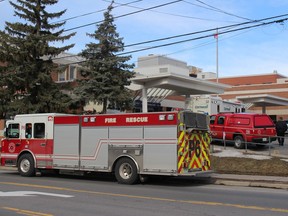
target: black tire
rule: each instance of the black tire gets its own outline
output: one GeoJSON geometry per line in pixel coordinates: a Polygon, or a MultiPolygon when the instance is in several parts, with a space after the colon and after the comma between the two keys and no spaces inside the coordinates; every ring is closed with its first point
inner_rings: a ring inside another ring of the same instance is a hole
{"type": "Polygon", "coordinates": [[[34,160],[31,154],[25,154],[21,156],[20,157],[18,161],[18,172],[19,172],[21,176],[27,177],[31,177],[36,175],[36,172],[34,160]]]}
{"type": "Polygon", "coordinates": [[[122,158],[118,160],[115,167],[115,176],[119,184],[135,184],[138,180],[139,177],[137,172],[137,168],[135,164],[131,159],[127,158],[122,158]]]}
{"type": "Polygon", "coordinates": [[[234,147],[238,149],[243,149],[245,147],[245,143],[243,137],[240,135],[236,135],[234,138],[234,147]]]}

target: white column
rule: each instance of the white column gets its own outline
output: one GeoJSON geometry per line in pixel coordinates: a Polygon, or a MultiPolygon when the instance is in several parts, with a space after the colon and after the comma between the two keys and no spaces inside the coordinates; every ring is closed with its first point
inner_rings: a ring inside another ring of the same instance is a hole
{"type": "Polygon", "coordinates": [[[266,106],[262,106],[262,113],[264,113],[265,115],[266,111],[266,106]]]}
{"type": "Polygon", "coordinates": [[[185,102],[184,109],[188,109],[189,107],[188,108],[190,100],[190,95],[185,95],[185,102]]]}
{"type": "Polygon", "coordinates": [[[147,95],[147,89],[144,87],[143,86],[142,93],[142,111],[143,113],[147,113],[148,111],[147,95]]]}

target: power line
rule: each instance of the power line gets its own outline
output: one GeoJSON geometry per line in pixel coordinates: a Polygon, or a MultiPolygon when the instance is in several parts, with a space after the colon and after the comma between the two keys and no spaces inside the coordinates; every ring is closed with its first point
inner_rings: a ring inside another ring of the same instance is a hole
{"type": "Polygon", "coordinates": [[[261,22],[267,20],[274,19],[282,17],[288,16],[288,14],[283,14],[285,15],[280,15],[272,17],[265,18],[258,20],[251,21],[247,22],[241,23],[225,26],[209,29],[195,32],[178,35],[168,37],[157,39],[141,42],[131,44],[123,46],[125,47],[129,47],[138,45],[142,45],[144,44],[156,42],[173,39],[176,38],[187,36],[197,34],[204,33],[208,32],[213,31],[229,28],[245,25],[251,24],[254,23],[261,22]]]}
{"type": "MultiPolygon", "coordinates": [[[[232,27],[236,27],[249,24],[261,22],[267,20],[279,18],[283,17],[288,16],[288,14],[284,14],[282,15],[275,16],[273,17],[269,17],[249,22],[247,22],[231,25],[225,26],[194,32],[178,35],[163,38],[147,41],[131,44],[125,46],[123,47],[128,47],[140,45],[167,40],[186,36],[215,31],[217,28],[218,30],[225,29],[231,29],[232,27]]],[[[121,55],[138,52],[147,50],[152,49],[159,48],[163,46],[167,46],[174,45],[174,44],[187,42],[193,40],[202,39],[208,37],[214,36],[216,34],[214,33],[207,36],[197,37],[197,38],[180,41],[172,43],[168,43],[168,45],[161,45],[145,48],[118,54],[121,55]]],[[[242,30],[263,25],[267,25],[273,23],[282,22],[286,20],[287,19],[284,19],[280,20],[272,21],[268,23],[262,23],[258,25],[250,26],[238,29],[232,30],[226,30],[226,31],[222,33],[217,33],[219,34],[223,34],[231,32],[236,31],[242,30]]],[[[62,57],[53,58],[52,60],[57,59],[61,59],[69,57],[77,56],[76,54],[74,55],[70,55],[62,57]]],[[[82,61],[80,62],[75,62],[78,63],[84,62],[82,61]]]]}
{"type": "MultiPolygon", "coordinates": [[[[179,50],[171,53],[159,55],[162,56],[171,56],[171,55],[187,51],[188,50],[195,49],[209,45],[215,43],[215,39],[212,40],[207,42],[204,42],[193,46],[189,48],[179,50]]],[[[254,29],[251,29],[247,30],[247,31],[236,34],[229,37],[227,37],[223,39],[223,38],[218,41],[221,41],[226,40],[231,38],[239,36],[240,34],[244,34],[248,32],[253,30],[254,29]]],[[[139,60],[139,58],[137,62],[132,62],[134,63],[147,61],[148,60],[144,59],[139,60]]]]}
{"type": "MultiPolygon", "coordinates": [[[[115,18],[113,19],[115,19],[127,16],[145,11],[157,8],[162,7],[173,4],[179,2],[184,1],[182,0],[177,0],[175,1],[169,2],[164,4],[158,5],[151,7],[143,9],[129,13],[113,17],[115,18]]],[[[95,22],[87,24],[72,28],[64,30],[64,32],[69,31],[70,31],[81,28],[86,27],[88,26],[97,24],[102,22],[104,21],[97,21],[99,22],[95,22]]]]}
{"type": "MultiPolygon", "coordinates": [[[[215,33],[211,34],[210,34],[194,38],[186,39],[188,40],[183,40],[175,42],[154,46],[147,48],[140,49],[132,51],[124,52],[117,55],[125,55],[133,53],[138,52],[144,51],[157,48],[169,46],[187,42],[193,41],[215,36],[215,33]]],[[[248,26],[240,28],[229,30],[221,32],[218,32],[218,35],[221,35],[229,33],[253,28],[271,24],[276,23],[282,23],[287,20],[288,20],[288,18],[283,18],[285,19],[281,19],[268,22],[264,23],[261,23],[256,25],[248,26]]],[[[85,62],[88,60],[82,60],[84,61],[74,62],[72,63],[74,64],[80,64],[85,62]]],[[[65,64],[68,65],[70,64],[65,64]]],[[[268,19],[267,17],[266,19],[268,19]]]]}
{"type": "MultiPolygon", "coordinates": [[[[219,30],[229,28],[255,23],[271,19],[279,18],[281,17],[288,16],[288,14],[283,14],[285,15],[280,15],[272,17],[265,18],[263,19],[246,22],[242,23],[225,26],[220,27],[216,28],[189,33],[178,35],[163,38],[157,39],[131,44],[124,46],[125,47],[129,47],[139,45],[167,40],[186,36],[198,34],[207,32],[214,31],[217,29],[219,30]]],[[[137,50],[123,53],[122,54],[138,52],[151,49],[158,48],[163,46],[167,46],[179,43],[183,43],[191,40],[200,39],[207,37],[213,36],[215,34],[212,34],[207,36],[195,38],[196,39],[190,39],[182,41],[171,43],[166,44],[168,45],[160,45],[142,49],[137,50]]],[[[61,59],[69,57],[78,56],[76,55],[68,55],[70,56],[58,57],[52,59],[52,60],[61,59]]],[[[166,4],[164,5],[175,3],[180,1],[175,1],[166,4]]],[[[153,8],[157,7],[164,6],[163,4],[161,5],[156,6],[153,8]]],[[[225,33],[231,32],[235,30],[233,30],[224,32],[225,33]]],[[[117,17],[118,18],[122,16],[126,16],[127,15],[122,15],[117,17]]],[[[267,23],[262,23],[263,25],[267,25],[267,23]]],[[[141,10],[148,10],[149,8],[141,10]]],[[[246,29],[242,28],[238,30],[246,29]]],[[[136,12],[138,11],[134,12],[132,13],[138,13],[136,12]]],[[[246,28],[251,28],[252,27],[248,27],[246,28]]],[[[220,33],[218,34],[222,34],[224,33],[220,33]]],[[[276,21],[271,22],[272,23],[276,21]]]]}
{"type": "MultiPolygon", "coordinates": [[[[134,51],[126,52],[118,54],[118,56],[120,55],[124,55],[128,54],[142,51],[152,49],[168,46],[178,44],[196,40],[202,39],[215,36],[215,34],[211,34],[207,35],[189,39],[171,43],[155,46],[148,48],[136,50],[134,51]]],[[[236,29],[224,31],[222,32],[218,32],[218,35],[221,35],[229,33],[253,28],[271,24],[276,23],[282,23],[287,20],[288,20],[288,18],[283,19],[277,20],[276,20],[265,23],[261,23],[256,25],[244,27],[236,29]]],[[[65,64],[60,64],[64,66],[67,65],[76,64],[80,64],[88,61],[86,60],[82,60],[78,62],[69,63],[65,64]]],[[[70,56],[65,56],[68,57],[74,56],[72,55],[70,56]]],[[[56,59],[61,59],[61,57],[59,58],[55,58],[56,59]]],[[[53,58],[50,60],[54,60],[55,59],[53,58]]],[[[166,55],[170,55],[172,54],[168,54],[166,55]]],[[[198,46],[200,46],[199,44],[198,46]]]]}
{"type": "MultiPolygon", "coordinates": [[[[162,56],[167,56],[182,52],[186,52],[184,51],[198,48],[211,44],[215,43],[215,39],[212,40],[207,42],[204,42],[193,46],[192,47],[180,50],[170,53],[164,55],[162,56]]],[[[223,39],[223,38],[218,41],[221,41],[226,40],[231,38],[236,37],[242,34],[244,34],[253,30],[254,29],[251,29],[247,30],[247,31],[236,34],[229,37],[227,37],[223,39]]]]}
{"type": "MultiPolygon", "coordinates": [[[[128,47],[141,45],[149,43],[157,42],[172,39],[187,36],[197,34],[213,31],[221,29],[227,28],[234,27],[241,25],[249,24],[252,22],[247,22],[243,23],[237,24],[226,26],[205,30],[189,33],[178,35],[163,38],[151,40],[148,41],[135,43],[123,46],[126,47],[124,48],[128,47]]],[[[77,54],[71,54],[71,55],[60,57],[53,58],[53,60],[62,59],[64,58],[77,56],[77,54]]],[[[272,18],[268,18],[266,19],[270,19],[272,18]]],[[[257,22],[259,21],[255,21],[253,22],[257,22]]],[[[260,20],[263,21],[264,19],[260,20]]]]}
{"type": "MultiPolygon", "coordinates": [[[[192,38],[184,40],[168,43],[160,45],[153,46],[148,48],[144,48],[132,51],[125,52],[118,54],[121,55],[125,55],[133,53],[138,52],[144,51],[157,48],[169,46],[174,45],[191,41],[202,39],[215,36],[215,33],[214,33],[212,34],[211,34],[194,38],[192,38]]],[[[219,35],[225,34],[233,32],[247,29],[257,27],[274,23],[280,23],[285,21],[288,20],[288,18],[286,18],[284,19],[278,20],[265,23],[263,23],[255,25],[244,27],[236,29],[224,31],[222,32],[218,32],[218,36],[219,35]]]]}
{"type": "MultiPolygon", "coordinates": [[[[155,10],[150,10],[150,11],[162,14],[164,14],[172,16],[186,18],[199,20],[210,21],[217,21],[217,22],[219,21],[205,18],[195,17],[184,15],[174,14],[172,13],[162,12],[155,10]]],[[[129,5],[125,5],[128,7],[138,9],[144,9],[139,7],[129,5]]],[[[106,0],[102,0],[102,1],[109,2],[111,1],[106,0]]],[[[119,3],[113,2],[116,4],[121,4],[119,3]]],[[[210,9],[210,10],[212,9],[208,8],[206,9],[210,9]]],[[[224,22],[228,22],[230,21],[226,21],[224,22]]],[[[183,2],[185,2],[184,0],[183,2]]],[[[199,6],[198,4],[197,6],[199,6]]],[[[201,7],[203,7],[202,5],[201,7]]]]}
{"type": "MultiPolygon", "coordinates": [[[[191,16],[176,14],[170,13],[157,11],[155,10],[151,10],[151,11],[162,14],[179,17],[193,19],[207,21],[214,21],[219,22],[216,20],[211,19],[196,17],[191,16]]],[[[71,17],[61,20],[53,22],[51,24],[55,23],[64,22],[75,19],[87,16],[93,14],[103,12],[107,10],[108,9],[103,9],[95,11],[94,11],[87,13],[86,13],[71,17]]],[[[130,5],[141,1],[144,1],[142,0],[137,0],[135,1],[129,2],[125,4],[114,2],[117,6],[113,7],[116,8],[124,6],[132,8],[139,9],[143,10],[143,8],[138,7],[130,5]]],[[[211,10],[213,9],[209,8],[198,5],[186,1],[182,1],[184,2],[195,5],[201,7],[211,10]]],[[[111,1],[107,0],[102,0],[102,1],[111,3],[111,1]]],[[[224,21],[227,22],[233,22],[231,21],[224,21]]],[[[1,1],[6,1],[4,0],[0,0],[1,1]]]]}
{"type": "MultiPolygon", "coordinates": [[[[230,13],[218,8],[208,4],[204,2],[199,0],[194,0],[206,6],[208,6],[207,10],[208,9],[212,8],[214,11],[219,12],[232,16],[246,20],[251,21],[253,20],[240,16],[230,13]]],[[[185,1],[186,3],[190,3],[191,2],[185,1]]]]}
{"type": "MultiPolygon", "coordinates": [[[[54,22],[51,23],[54,24],[52,23],[64,22],[74,19],[86,16],[97,13],[102,12],[108,10],[106,9],[107,8],[103,9],[100,10],[87,13],[78,15],[73,17],[68,18],[54,22]]],[[[142,1],[143,0],[137,0],[135,1],[129,2],[125,4],[118,4],[118,6],[113,7],[115,8],[123,6],[127,6],[134,3],[142,1]]],[[[1,0],[3,1],[5,0],[1,0]]]]}

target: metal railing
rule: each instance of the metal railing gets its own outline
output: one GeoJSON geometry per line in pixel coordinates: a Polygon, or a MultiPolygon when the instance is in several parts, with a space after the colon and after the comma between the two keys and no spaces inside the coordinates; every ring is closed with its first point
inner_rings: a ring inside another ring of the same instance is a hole
{"type": "MultiPolygon", "coordinates": [[[[244,148],[238,150],[244,151],[242,152],[249,153],[258,154],[270,156],[275,156],[288,158],[288,135],[284,136],[285,137],[279,136],[257,135],[253,135],[253,137],[266,138],[268,139],[267,143],[255,142],[248,142],[246,136],[242,136],[244,144],[244,148]],[[284,145],[280,146],[278,142],[278,138],[284,138],[284,145]]],[[[228,140],[226,139],[227,135],[227,131],[226,134],[223,135],[223,139],[220,139],[212,138],[211,147],[211,151],[214,152],[216,147],[219,146],[223,147],[224,149],[234,147],[235,141],[230,139],[228,140]]]]}

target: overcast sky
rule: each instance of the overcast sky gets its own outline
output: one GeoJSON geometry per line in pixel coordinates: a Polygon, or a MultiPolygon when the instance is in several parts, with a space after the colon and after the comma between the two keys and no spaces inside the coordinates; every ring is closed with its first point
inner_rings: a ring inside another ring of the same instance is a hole
{"type": "MultiPolygon", "coordinates": [[[[282,15],[288,14],[288,0],[185,0],[177,2],[173,0],[115,0],[113,13],[114,17],[123,16],[115,19],[117,30],[126,45],[206,30],[282,15]],[[164,4],[168,5],[128,15],[127,14],[158,6],[164,4]],[[129,4],[125,6],[119,4],[129,4]]],[[[218,36],[218,53],[219,77],[235,76],[272,73],[274,70],[283,75],[288,76],[288,21],[280,23],[276,23],[224,34],[218,36]]],[[[213,36],[215,30],[204,33],[139,45],[125,48],[125,52],[136,51],[141,49],[180,41],[189,40],[188,42],[132,53],[132,62],[137,64],[138,57],[150,54],[163,55],[186,62],[191,65],[201,68],[207,72],[216,72],[216,40],[213,36]],[[190,40],[202,36],[206,38],[190,40]]],[[[76,54],[85,48],[85,44],[94,41],[85,34],[92,33],[97,29],[95,23],[103,20],[103,13],[109,4],[107,0],[59,0],[57,5],[47,9],[49,11],[67,10],[60,20],[77,16],[77,18],[67,20],[65,26],[66,34],[74,31],[78,34],[67,42],[76,44],[69,52],[76,54]],[[92,24],[84,27],[79,27],[87,24],[92,24]],[[77,29],[71,31],[72,27],[77,29]]],[[[5,21],[13,22],[18,21],[8,0],[0,0],[0,30],[4,29],[5,21]]],[[[219,31],[220,32],[250,26],[244,25],[219,31]]],[[[269,22],[277,19],[271,19],[262,22],[269,22]]],[[[277,18],[285,20],[288,16],[277,18]]],[[[259,22],[252,25],[260,24],[259,22]]]]}

